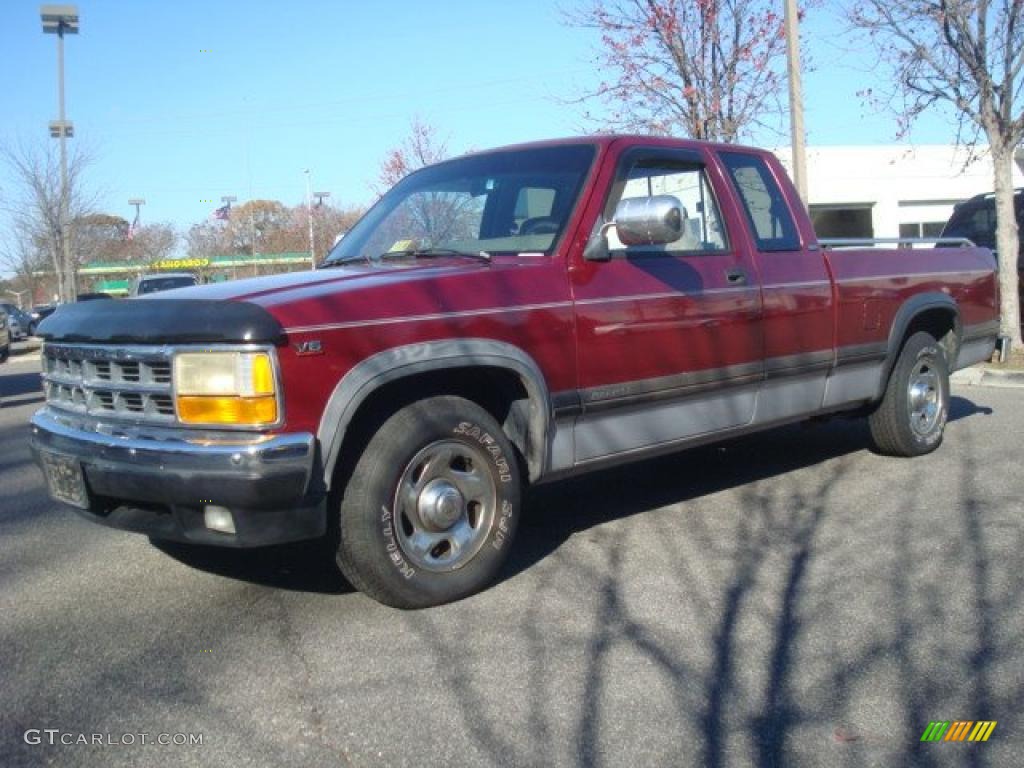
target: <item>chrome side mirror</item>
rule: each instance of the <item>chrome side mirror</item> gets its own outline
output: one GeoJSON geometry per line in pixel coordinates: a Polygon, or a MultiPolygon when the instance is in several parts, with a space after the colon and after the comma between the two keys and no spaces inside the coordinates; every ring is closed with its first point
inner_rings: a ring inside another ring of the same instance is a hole
{"type": "Polygon", "coordinates": [[[620,201],[616,208],[614,222],[619,240],[626,246],[643,245],[660,245],[673,242],[681,237],[683,230],[683,206],[676,197],[669,195],[658,195],[644,198],[627,198],[620,201]]]}
{"type": "Polygon", "coordinates": [[[664,245],[675,241],[682,237],[685,215],[682,203],[673,195],[657,195],[648,197],[622,199],[617,205],[613,221],[604,224],[588,243],[584,252],[584,259],[594,261],[607,261],[610,257],[607,240],[607,231],[614,226],[620,242],[627,246],[644,245],[664,245]]]}

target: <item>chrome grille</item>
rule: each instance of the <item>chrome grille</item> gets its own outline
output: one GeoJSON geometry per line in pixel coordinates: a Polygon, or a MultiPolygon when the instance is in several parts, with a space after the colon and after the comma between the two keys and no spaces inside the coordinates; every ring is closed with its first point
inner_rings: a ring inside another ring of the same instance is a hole
{"type": "Polygon", "coordinates": [[[161,347],[133,347],[106,345],[45,344],[42,357],[44,389],[47,401],[52,406],[79,413],[129,419],[139,422],[162,423],[176,422],[171,386],[171,354],[169,349],[161,347]]]}

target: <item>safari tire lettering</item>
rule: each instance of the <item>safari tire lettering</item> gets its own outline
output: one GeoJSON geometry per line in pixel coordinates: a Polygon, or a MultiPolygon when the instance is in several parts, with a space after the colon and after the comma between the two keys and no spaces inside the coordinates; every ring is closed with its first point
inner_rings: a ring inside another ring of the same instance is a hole
{"type": "Polygon", "coordinates": [[[415,569],[408,565],[403,556],[399,545],[394,533],[392,512],[386,507],[382,506],[381,511],[382,534],[386,542],[385,547],[390,560],[405,579],[412,578],[415,574],[415,569]]]}
{"type": "Polygon", "coordinates": [[[497,470],[499,479],[503,483],[510,483],[513,479],[509,465],[499,444],[488,432],[479,426],[468,422],[461,422],[454,430],[455,435],[463,436],[476,441],[487,450],[491,456],[497,470]]]}
{"type": "Polygon", "coordinates": [[[336,559],[342,572],[353,586],[380,602],[399,608],[419,608],[450,602],[478,592],[492,582],[506,558],[517,527],[520,505],[519,462],[513,447],[493,417],[476,403],[454,396],[438,396],[414,402],[387,418],[368,442],[357,461],[338,508],[340,534],[336,559]],[[450,495],[459,481],[459,471],[470,471],[457,462],[449,466],[449,455],[461,456],[463,452],[472,459],[478,486],[488,489],[475,510],[471,508],[472,495],[456,495],[457,523],[437,524],[438,496],[430,496],[429,486],[443,480],[450,495]],[[447,525],[461,526],[470,536],[467,544],[447,525]],[[443,456],[443,462],[432,465],[421,456],[443,456]],[[435,537],[426,548],[419,544],[424,533],[435,537]],[[453,542],[435,554],[434,541],[453,542]],[[424,476],[416,470],[422,463],[429,475],[424,476]]]}

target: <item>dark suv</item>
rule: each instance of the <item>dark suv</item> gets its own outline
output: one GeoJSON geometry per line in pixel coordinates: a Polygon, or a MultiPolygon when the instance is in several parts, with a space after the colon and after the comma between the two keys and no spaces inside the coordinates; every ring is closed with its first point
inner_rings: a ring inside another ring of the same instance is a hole
{"type": "MultiPolygon", "coordinates": [[[[961,237],[969,239],[977,245],[996,251],[996,218],[994,194],[988,193],[975,196],[957,205],[951,217],[943,229],[942,237],[961,237]]],[[[1019,244],[1018,263],[1019,287],[1022,303],[1024,303],[1024,189],[1016,189],[1014,198],[1019,244]]]]}

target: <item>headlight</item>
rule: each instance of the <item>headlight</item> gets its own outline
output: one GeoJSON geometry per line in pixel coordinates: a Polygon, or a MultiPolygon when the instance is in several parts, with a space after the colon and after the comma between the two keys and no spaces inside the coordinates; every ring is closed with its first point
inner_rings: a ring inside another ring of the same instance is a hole
{"type": "Polygon", "coordinates": [[[190,424],[264,426],[275,423],[279,418],[273,364],[269,352],[247,352],[211,351],[177,353],[174,358],[174,387],[178,417],[181,422],[190,424]]]}

